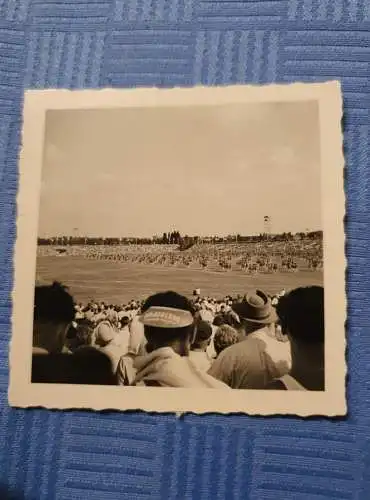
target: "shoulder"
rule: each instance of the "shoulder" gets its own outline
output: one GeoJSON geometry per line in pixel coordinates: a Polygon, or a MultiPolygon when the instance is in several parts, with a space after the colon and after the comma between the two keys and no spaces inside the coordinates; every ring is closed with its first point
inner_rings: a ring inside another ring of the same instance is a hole
{"type": "Polygon", "coordinates": [[[96,327],[95,332],[98,333],[109,332],[112,330],[112,327],[109,322],[105,321],[101,321],[96,327]]]}
{"type": "Polygon", "coordinates": [[[134,366],[134,357],[129,353],[120,357],[117,367],[116,372],[116,376],[118,385],[131,385],[134,379],[136,372],[134,366]]]}

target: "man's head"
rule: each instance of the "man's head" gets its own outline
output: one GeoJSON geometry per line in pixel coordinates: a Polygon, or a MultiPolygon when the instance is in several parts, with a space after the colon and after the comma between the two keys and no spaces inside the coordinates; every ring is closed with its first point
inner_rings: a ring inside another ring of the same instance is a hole
{"type": "Polygon", "coordinates": [[[100,347],[104,347],[111,343],[114,339],[115,336],[113,328],[108,324],[105,322],[101,322],[96,328],[96,336],[95,340],[96,344],[100,347]]]}
{"type": "Polygon", "coordinates": [[[217,354],[218,355],[225,349],[230,346],[239,342],[239,335],[237,331],[229,325],[225,324],[218,327],[214,337],[214,347],[217,354]]]}
{"type": "Polygon", "coordinates": [[[118,325],[118,314],[114,309],[110,309],[107,313],[106,317],[109,322],[113,325],[115,326],[118,325]]]}
{"type": "Polygon", "coordinates": [[[62,350],[68,329],[75,316],[74,302],[72,297],[64,286],[57,282],[55,282],[51,285],[35,287],[34,306],[34,322],[33,343],[34,347],[39,347],[51,352],[59,352],[62,350]]]}
{"type": "Polygon", "coordinates": [[[162,347],[171,347],[181,355],[188,355],[194,334],[194,310],[192,304],[187,298],[172,291],[167,291],[150,296],[143,304],[140,320],[144,325],[144,330],[147,341],[146,351],[149,352],[162,347]]]}
{"type": "Polygon", "coordinates": [[[210,343],[212,335],[212,326],[206,321],[200,320],[195,323],[195,332],[194,339],[191,346],[191,350],[200,350],[205,351],[210,343]]]}
{"type": "MultiPolygon", "coordinates": [[[[278,318],[269,298],[262,290],[257,290],[253,292],[247,293],[241,301],[233,303],[233,310],[237,315],[241,326],[247,336],[248,334],[260,329],[270,329],[272,324],[276,322],[278,318]]],[[[232,326],[239,328],[238,326],[233,324],[232,326]]]]}
{"type": "Polygon", "coordinates": [[[129,317],[126,315],[124,316],[122,316],[120,321],[121,327],[122,328],[127,327],[125,326],[129,325],[130,321],[129,317]]]}
{"type": "Polygon", "coordinates": [[[298,288],[281,297],[277,305],[277,310],[283,334],[287,334],[293,343],[300,345],[323,346],[325,337],[324,304],[324,288],[319,286],[313,286],[311,287],[304,287],[298,288]]]}

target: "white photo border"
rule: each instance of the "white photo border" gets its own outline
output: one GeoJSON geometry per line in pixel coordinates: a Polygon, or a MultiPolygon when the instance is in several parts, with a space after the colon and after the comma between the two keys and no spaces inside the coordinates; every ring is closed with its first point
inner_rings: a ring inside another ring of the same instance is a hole
{"type": "Polygon", "coordinates": [[[10,405],[17,407],[42,407],[51,409],[142,410],[150,412],[202,413],[244,413],[253,415],[344,416],[347,411],[345,392],[346,367],[345,354],[346,347],[345,334],[346,309],[345,274],[346,267],[344,223],[345,208],[344,181],[344,162],[341,131],[342,103],[340,84],[336,81],[310,84],[297,83],[288,85],[205,87],[164,89],[34,90],[26,91],[24,101],[23,141],[19,164],[19,188],[17,200],[17,239],[15,244],[12,331],[10,350],[10,378],[8,396],[10,405]],[[43,159],[46,114],[47,110],[100,109],[133,107],[202,106],[232,103],[287,102],[315,100],[319,105],[322,196],[322,209],[324,240],[325,334],[325,391],[319,392],[310,391],[232,390],[219,393],[218,389],[195,389],[99,386],[31,383],[33,305],[36,270],[36,258],[41,178],[43,159]]]}

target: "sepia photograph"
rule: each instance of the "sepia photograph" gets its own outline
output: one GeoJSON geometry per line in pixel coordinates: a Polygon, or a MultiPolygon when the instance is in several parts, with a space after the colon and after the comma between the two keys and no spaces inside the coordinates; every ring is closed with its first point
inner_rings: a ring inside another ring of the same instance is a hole
{"type": "Polygon", "coordinates": [[[301,84],[261,87],[237,86],[218,88],[75,91],[28,91],[25,96],[18,207],[18,233],[14,259],[13,325],[9,401],[12,406],[42,406],[50,408],[133,409],[167,412],[327,415],[345,415],[345,331],[346,309],[345,286],[343,162],[341,127],[341,93],[337,81],[320,84],[301,84]]]}

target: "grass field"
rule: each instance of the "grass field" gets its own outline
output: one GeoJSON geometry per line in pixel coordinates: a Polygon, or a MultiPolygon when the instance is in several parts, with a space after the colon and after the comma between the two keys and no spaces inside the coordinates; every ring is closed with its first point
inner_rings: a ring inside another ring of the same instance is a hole
{"type": "Polygon", "coordinates": [[[45,256],[37,258],[37,281],[46,282],[57,280],[68,286],[77,301],[86,302],[90,299],[101,300],[118,304],[125,303],[132,299],[140,299],[158,291],[172,289],[189,296],[194,288],[200,288],[202,295],[209,295],[215,297],[222,297],[226,295],[243,294],[250,289],[260,288],[269,293],[273,294],[283,289],[289,290],[298,286],[317,285],[323,285],[323,271],[303,271],[292,273],[263,274],[252,276],[247,275],[241,271],[219,272],[186,269],[139,264],[130,264],[108,261],[96,261],[78,257],[66,257],[45,256]]]}

